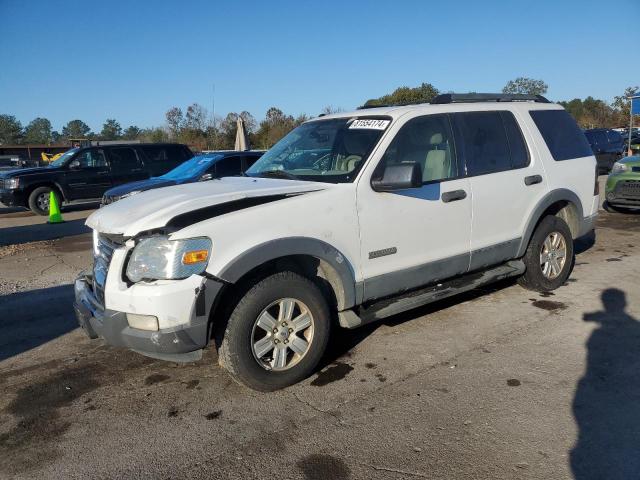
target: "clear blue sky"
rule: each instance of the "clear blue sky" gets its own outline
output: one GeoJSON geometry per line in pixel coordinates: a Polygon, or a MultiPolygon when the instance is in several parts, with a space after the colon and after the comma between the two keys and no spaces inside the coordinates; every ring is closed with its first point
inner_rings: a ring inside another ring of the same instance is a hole
{"type": "Polygon", "coordinates": [[[591,95],[609,101],[629,86],[640,84],[638,26],[625,28],[623,20],[627,11],[637,12],[638,0],[591,1],[587,0],[491,1],[462,0],[452,1],[250,1],[141,1],[0,0],[0,113],[14,114],[25,124],[38,115],[51,119],[55,130],[71,119],[80,118],[98,132],[106,118],[116,118],[124,127],[133,124],[143,127],[164,125],[164,114],[169,108],[197,102],[211,110],[213,83],[216,89],[216,114],[248,109],[259,121],[270,106],[277,106],[287,113],[316,115],[326,104],[350,109],[403,85],[414,86],[427,81],[443,91],[499,91],[509,79],[522,76],[544,79],[550,86],[548,96],[556,101],[591,95]],[[633,63],[626,67],[628,43],[634,37],[633,63]]]}

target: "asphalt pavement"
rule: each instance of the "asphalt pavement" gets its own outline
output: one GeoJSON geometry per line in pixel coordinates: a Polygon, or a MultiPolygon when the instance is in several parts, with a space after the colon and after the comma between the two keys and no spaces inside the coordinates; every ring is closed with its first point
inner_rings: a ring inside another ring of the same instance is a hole
{"type": "MultiPolygon", "coordinates": [[[[640,218],[640,214],[600,213],[595,244],[580,241],[575,267],[567,284],[555,292],[542,295],[525,290],[509,280],[353,331],[336,331],[323,365],[310,379],[282,391],[266,394],[250,391],[234,383],[219,365],[211,348],[198,363],[180,365],[154,360],[86,338],[76,327],[71,304],[73,280],[78,271],[91,265],[90,234],[52,236],[41,222],[0,212],[0,241],[7,229],[37,226],[45,237],[0,247],[0,478],[166,478],[405,479],[640,479],[640,218]]],[[[72,212],[80,219],[90,211],[72,212]]]]}

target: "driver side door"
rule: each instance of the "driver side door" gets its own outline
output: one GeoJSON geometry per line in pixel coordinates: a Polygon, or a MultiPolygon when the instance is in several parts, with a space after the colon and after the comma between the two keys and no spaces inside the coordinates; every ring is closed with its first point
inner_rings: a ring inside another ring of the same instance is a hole
{"type": "Polygon", "coordinates": [[[380,159],[369,166],[357,185],[357,207],[360,226],[362,272],[364,279],[364,301],[371,300],[396,294],[467,272],[470,260],[472,196],[469,182],[457,157],[449,115],[433,114],[413,117],[395,130],[395,136],[388,142],[380,159]],[[422,187],[388,192],[377,192],[372,189],[371,180],[381,175],[385,166],[389,165],[416,162],[421,166],[423,178],[422,187]]]}
{"type": "Polygon", "coordinates": [[[90,199],[100,198],[105,191],[110,188],[112,184],[111,180],[110,169],[103,150],[92,148],[79,152],[73,160],[68,165],[68,169],[65,175],[67,186],[69,199],[73,200],[90,199]],[[77,165],[72,168],[72,164],[77,165]]]}

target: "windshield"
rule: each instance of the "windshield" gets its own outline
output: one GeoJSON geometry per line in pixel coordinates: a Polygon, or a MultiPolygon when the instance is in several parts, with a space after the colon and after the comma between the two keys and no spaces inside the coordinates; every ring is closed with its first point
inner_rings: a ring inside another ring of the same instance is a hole
{"type": "Polygon", "coordinates": [[[161,178],[172,180],[178,180],[191,178],[203,174],[214,162],[223,157],[223,154],[207,154],[196,156],[178,166],[160,177],[161,178]]]}
{"type": "Polygon", "coordinates": [[[335,183],[352,182],[391,121],[387,118],[352,118],[319,120],[306,123],[293,130],[269,150],[245,173],[249,176],[276,177],[335,183]]]}
{"type": "Polygon", "coordinates": [[[67,151],[61,156],[56,159],[56,160],[49,163],[49,166],[55,167],[59,167],[65,164],[74,154],[78,152],[79,148],[75,148],[67,151]]]}

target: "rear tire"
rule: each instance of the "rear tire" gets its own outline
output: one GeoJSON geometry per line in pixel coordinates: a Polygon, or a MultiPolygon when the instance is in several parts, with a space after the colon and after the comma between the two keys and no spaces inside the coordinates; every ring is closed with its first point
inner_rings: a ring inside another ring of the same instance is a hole
{"type": "Polygon", "coordinates": [[[319,288],[308,279],[290,271],[283,271],[267,277],[253,285],[241,298],[231,313],[220,345],[218,358],[220,363],[238,383],[258,391],[274,391],[294,384],[311,375],[324,354],[329,339],[331,320],[328,304],[319,288]]]}
{"type": "Polygon", "coordinates": [[[50,192],[53,191],[60,206],[60,197],[58,193],[50,187],[44,186],[35,189],[29,194],[28,203],[29,207],[32,212],[38,215],[45,216],[49,216],[49,204],[50,192]]]}
{"type": "Polygon", "coordinates": [[[526,267],[525,273],[518,279],[518,283],[525,288],[539,292],[547,292],[557,289],[565,283],[571,272],[574,262],[574,245],[570,229],[564,220],[555,216],[547,216],[541,220],[532,236],[523,259],[526,267]]]}

